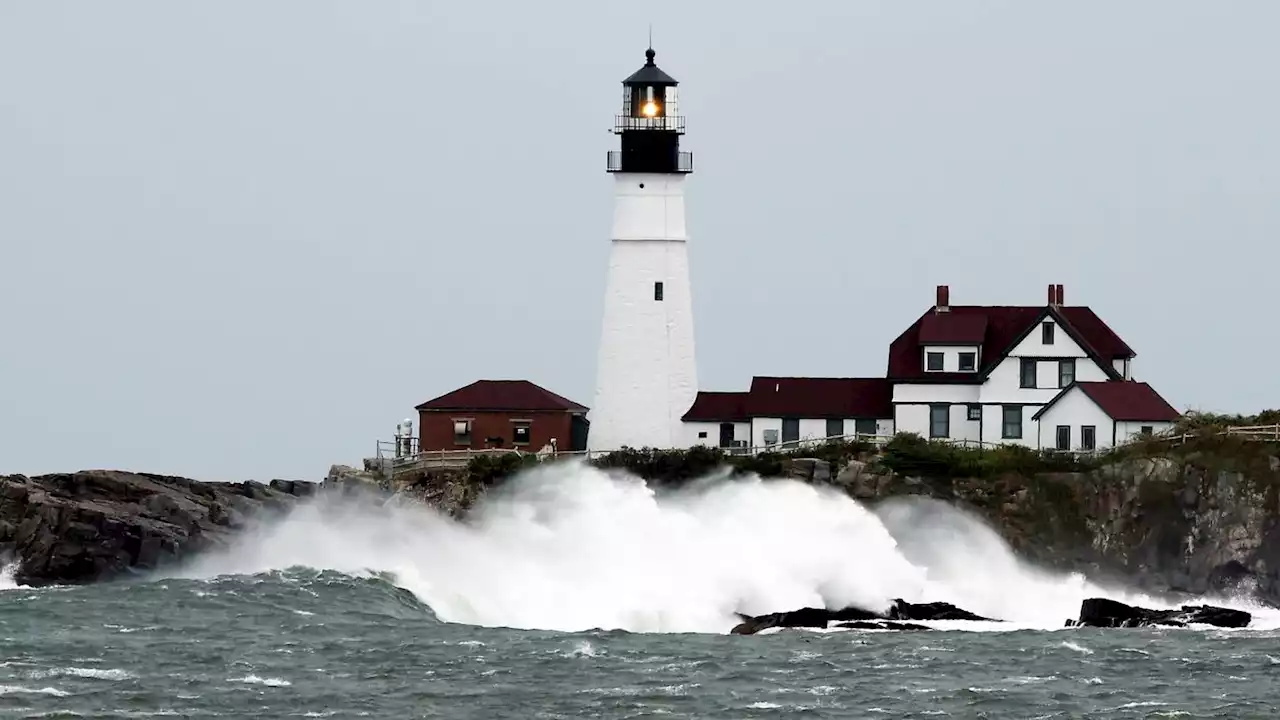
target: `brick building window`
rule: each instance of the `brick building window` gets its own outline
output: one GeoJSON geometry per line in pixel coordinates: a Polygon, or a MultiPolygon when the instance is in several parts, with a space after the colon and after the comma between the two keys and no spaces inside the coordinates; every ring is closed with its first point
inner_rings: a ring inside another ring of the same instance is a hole
{"type": "Polygon", "coordinates": [[[531,426],[530,421],[513,421],[513,444],[518,445],[528,445],[531,441],[531,426]]]}
{"type": "Polygon", "coordinates": [[[454,444],[465,445],[471,444],[471,421],[466,419],[455,419],[453,422],[453,428],[454,444]]]}

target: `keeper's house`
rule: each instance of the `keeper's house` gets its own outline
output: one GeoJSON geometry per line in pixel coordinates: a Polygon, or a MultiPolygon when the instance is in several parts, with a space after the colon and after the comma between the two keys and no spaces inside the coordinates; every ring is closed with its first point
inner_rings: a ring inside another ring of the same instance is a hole
{"type": "Polygon", "coordinates": [[[1013,443],[1041,449],[1092,450],[1124,443],[1136,434],[1166,431],[1181,415],[1148,384],[1132,380],[1133,350],[1088,307],[1065,305],[1063,285],[1049,285],[1044,306],[952,306],[948,286],[938,286],[934,305],[890,344],[886,378],[755,378],[746,393],[700,392],[684,419],[689,445],[769,447],[850,434],[883,435],[906,431],[928,438],[1000,444],[1013,443]]]}

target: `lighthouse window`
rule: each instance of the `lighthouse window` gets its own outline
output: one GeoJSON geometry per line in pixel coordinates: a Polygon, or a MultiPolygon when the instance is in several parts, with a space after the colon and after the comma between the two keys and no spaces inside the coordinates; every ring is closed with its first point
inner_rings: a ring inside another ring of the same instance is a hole
{"type": "Polygon", "coordinates": [[[664,296],[664,288],[662,282],[654,282],[654,301],[662,301],[664,296]]]}

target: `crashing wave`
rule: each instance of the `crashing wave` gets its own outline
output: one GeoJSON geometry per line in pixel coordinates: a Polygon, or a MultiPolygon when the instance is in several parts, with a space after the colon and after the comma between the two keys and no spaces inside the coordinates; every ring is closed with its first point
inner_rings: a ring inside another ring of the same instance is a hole
{"type": "Polygon", "coordinates": [[[246,536],[226,552],[201,558],[183,572],[189,577],[258,573],[300,566],[357,574],[384,573],[423,602],[444,622],[565,631],[617,629],[641,632],[727,632],[743,614],[756,615],[803,607],[887,609],[895,599],[917,602],[947,601],[983,616],[1003,619],[1002,628],[1060,629],[1088,597],[1105,597],[1145,607],[1167,607],[1157,599],[1094,585],[1080,576],[1047,573],[1021,562],[995,532],[973,515],[936,501],[906,498],[884,502],[873,511],[837,490],[788,480],[710,478],[678,490],[658,491],[634,477],[578,464],[558,464],[529,471],[490,493],[464,522],[413,505],[374,507],[333,498],[310,501],[282,520],[246,536]]]}

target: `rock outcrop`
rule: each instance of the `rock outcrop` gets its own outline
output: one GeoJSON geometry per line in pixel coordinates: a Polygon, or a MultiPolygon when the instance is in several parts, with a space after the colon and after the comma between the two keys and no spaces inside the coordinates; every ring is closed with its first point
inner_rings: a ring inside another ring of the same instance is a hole
{"type": "Polygon", "coordinates": [[[1154,610],[1132,606],[1112,600],[1101,598],[1093,598],[1083,601],[1078,620],[1068,621],[1067,626],[1110,628],[1130,628],[1160,626],[1181,627],[1194,624],[1200,624],[1228,628],[1240,628],[1248,626],[1252,619],[1250,612],[1205,605],[1197,606],[1187,605],[1175,610],[1154,610]]]}
{"type": "Polygon", "coordinates": [[[988,619],[944,602],[914,604],[896,598],[886,611],[879,613],[855,607],[832,610],[819,608],[806,608],[757,616],[740,615],[742,622],[731,630],[731,634],[750,635],[772,628],[810,628],[825,629],[835,622],[837,627],[868,629],[904,630],[909,629],[927,629],[929,627],[902,621],[956,620],[983,621],[988,619]]]}
{"type": "MultiPolygon", "coordinates": [[[[818,608],[806,608],[757,616],[740,615],[742,622],[729,631],[735,635],[753,635],[772,628],[801,628],[824,629],[832,627],[867,630],[928,630],[932,628],[912,621],[992,621],[950,604],[941,602],[912,604],[897,598],[885,612],[878,613],[855,607],[833,610],[818,608]]],[[[1105,598],[1090,598],[1082,602],[1079,618],[1065,622],[1068,627],[1087,627],[1104,628],[1181,627],[1198,624],[1227,628],[1246,628],[1253,619],[1250,613],[1234,609],[1203,605],[1186,605],[1174,610],[1156,610],[1132,606],[1105,598]]]]}
{"type": "Polygon", "coordinates": [[[16,558],[19,564],[14,578],[23,584],[80,583],[113,578],[135,571],[158,568],[206,550],[225,546],[235,534],[256,519],[289,510],[300,498],[314,494],[317,483],[277,480],[268,483],[204,483],[178,477],[110,471],[85,471],[30,477],[20,475],[0,476],[0,563],[16,558]]]}

